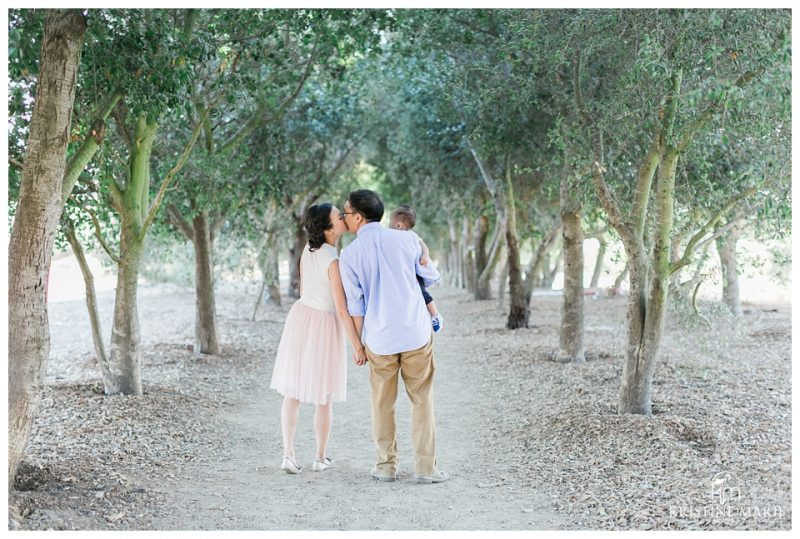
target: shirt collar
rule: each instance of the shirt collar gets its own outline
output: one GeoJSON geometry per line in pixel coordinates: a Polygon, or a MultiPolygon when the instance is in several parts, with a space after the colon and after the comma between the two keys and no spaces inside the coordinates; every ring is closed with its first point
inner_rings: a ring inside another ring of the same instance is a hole
{"type": "Polygon", "coordinates": [[[371,222],[362,226],[357,232],[357,236],[360,236],[362,232],[369,230],[377,229],[381,228],[381,226],[380,222],[371,222]]]}

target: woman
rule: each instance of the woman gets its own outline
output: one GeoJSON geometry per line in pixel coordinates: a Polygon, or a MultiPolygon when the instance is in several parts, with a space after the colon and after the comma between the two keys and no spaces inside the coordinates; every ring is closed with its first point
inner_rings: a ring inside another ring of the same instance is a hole
{"type": "Polygon", "coordinates": [[[295,474],[302,472],[294,453],[294,442],[300,402],[315,403],[315,427],[317,454],[312,467],[313,471],[321,471],[333,466],[333,461],[325,455],[332,422],[332,403],[346,400],[346,368],[345,333],[354,349],[356,358],[366,358],[365,350],[347,309],[345,296],[340,276],[336,245],[339,239],[347,230],[339,210],[327,202],[309,208],[304,217],[304,226],[309,237],[300,260],[300,286],[301,296],[289,311],[278,349],[270,387],[284,395],[281,416],[284,454],[281,468],[288,473],[295,474]]]}

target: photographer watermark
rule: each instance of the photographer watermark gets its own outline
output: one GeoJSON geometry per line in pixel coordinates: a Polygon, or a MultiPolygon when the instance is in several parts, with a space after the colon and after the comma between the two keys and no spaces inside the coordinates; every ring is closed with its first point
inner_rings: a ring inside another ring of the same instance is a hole
{"type": "Polygon", "coordinates": [[[671,517],[698,519],[725,518],[745,519],[751,518],[757,521],[773,520],[782,518],[782,505],[755,505],[742,503],[742,489],[740,483],[732,473],[724,471],[716,474],[710,479],[708,492],[709,502],[703,505],[677,505],[669,507],[669,512],[671,517]]]}

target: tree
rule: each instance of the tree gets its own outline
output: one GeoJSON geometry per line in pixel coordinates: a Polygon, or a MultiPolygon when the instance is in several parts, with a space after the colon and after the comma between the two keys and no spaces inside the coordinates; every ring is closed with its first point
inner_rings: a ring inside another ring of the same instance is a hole
{"type": "Polygon", "coordinates": [[[50,346],[46,298],[47,280],[55,234],[63,206],[62,197],[72,114],[82,47],[87,26],[81,10],[51,10],[46,14],[36,88],[36,94],[22,173],[19,198],[9,244],[9,482],[11,488],[39,406],[50,346]]]}
{"type": "Polygon", "coordinates": [[[242,183],[229,181],[232,175],[231,161],[236,162],[242,146],[255,130],[266,123],[278,121],[296,98],[308,78],[317,59],[319,35],[312,40],[307,39],[312,27],[308,18],[299,13],[276,10],[190,10],[186,16],[212,32],[202,40],[213,45],[214,55],[200,69],[196,80],[192,82],[191,97],[196,114],[204,116],[202,155],[194,157],[188,167],[193,181],[185,182],[168,206],[168,220],[191,242],[195,253],[195,353],[219,354],[220,346],[216,323],[213,265],[214,242],[230,211],[244,203],[243,191],[234,188],[242,183]],[[224,102],[218,103],[214,95],[223,90],[228,97],[224,102]]]}
{"type": "Polygon", "coordinates": [[[153,223],[171,182],[186,162],[202,128],[202,118],[193,122],[181,105],[194,65],[187,58],[202,60],[204,52],[186,40],[189,24],[176,32],[174,23],[179,11],[97,10],[89,12],[91,21],[89,37],[91,55],[83,60],[91,66],[92,82],[83,87],[82,99],[87,102],[109,102],[108,96],[119,96],[113,109],[117,137],[100,147],[99,162],[91,167],[97,180],[80,180],[92,188],[68,200],[82,210],[81,215],[90,217],[99,242],[118,267],[112,336],[107,365],[102,369],[106,394],[142,394],[140,371],[141,358],[139,324],[136,303],[138,274],[147,233],[153,223]],[[183,147],[177,151],[155,145],[160,119],[166,118],[178,125],[184,122],[194,126],[183,147]],[[151,194],[151,178],[154,155],[161,168],[155,172],[162,177],[151,194]],[[124,161],[120,154],[128,154],[124,161]]]}
{"type": "Polygon", "coordinates": [[[676,200],[680,200],[675,181],[679,159],[688,150],[699,133],[719,118],[728,105],[741,106],[758,96],[752,93],[767,74],[785,83],[780,65],[788,44],[788,13],[779,11],[740,12],[732,11],[686,12],[660,11],[643,13],[613,12],[592,19],[592,31],[587,33],[587,19],[576,18],[573,65],[574,69],[575,105],[592,137],[592,182],[601,203],[625,247],[630,271],[630,293],[628,305],[628,342],[619,399],[619,412],[650,415],[652,379],[663,332],[670,275],[689,263],[694,250],[721,217],[743,199],[755,193],[759,185],[746,177],[742,183],[717,192],[723,198],[714,202],[719,209],[688,241],[682,254],[672,260],[670,250],[676,200]],[[608,184],[606,173],[613,164],[607,163],[605,143],[610,136],[614,144],[624,145],[643,136],[642,127],[650,140],[632,182],[634,188],[626,191],[620,183],[615,189],[608,184]],[[585,69],[591,69],[591,93],[584,99],[585,69]],[[602,41],[614,35],[615,45],[602,41]],[[649,220],[651,227],[647,242],[645,232],[649,220]],[[652,190],[653,212],[648,211],[652,190]],[[636,126],[623,132],[622,125],[636,126]]]}
{"type": "Polygon", "coordinates": [[[368,103],[365,129],[370,135],[362,145],[361,154],[367,165],[374,168],[387,209],[398,204],[412,204],[418,216],[417,227],[432,253],[449,281],[458,286],[465,286],[480,299],[488,299],[490,280],[501,250],[497,248],[486,272],[487,260],[474,255],[478,245],[484,252],[492,210],[488,203],[488,195],[476,174],[474,162],[463,144],[463,125],[448,116],[445,102],[441,96],[442,72],[437,69],[432,55],[425,49],[406,47],[405,30],[388,36],[385,53],[361,67],[367,85],[368,103]],[[483,275],[480,287],[476,288],[477,275],[483,275]],[[443,233],[442,221],[447,221],[447,235],[443,233]],[[481,228],[485,218],[486,230],[481,228]],[[472,229],[477,226],[477,237],[472,229]]]}
{"type": "Polygon", "coordinates": [[[473,10],[438,13],[426,21],[433,49],[440,52],[437,68],[448,75],[442,89],[453,116],[463,127],[465,142],[494,204],[498,226],[502,226],[509,267],[510,305],[507,327],[513,329],[528,326],[529,310],[520,257],[520,237],[516,199],[522,185],[529,189],[540,165],[537,161],[546,145],[546,135],[553,120],[547,108],[541,105],[549,99],[538,84],[539,69],[534,63],[517,61],[519,50],[513,38],[515,25],[530,14],[519,14],[512,10],[473,10]]]}

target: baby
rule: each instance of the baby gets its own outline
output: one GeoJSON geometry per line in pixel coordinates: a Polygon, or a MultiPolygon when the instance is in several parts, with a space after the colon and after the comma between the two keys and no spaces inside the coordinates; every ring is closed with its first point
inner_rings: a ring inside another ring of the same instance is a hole
{"type": "MultiPolygon", "coordinates": [[[[420,259],[420,264],[423,265],[430,263],[429,251],[424,241],[411,229],[415,226],[416,220],[416,211],[408,205],[404,204],[399,206],[393,210],[390,215],[390,228],[400,230],[407,231],[415,236],[419,242],[422,250],[422,255],[420,259]]],[[[426,289],[423,279],[418,275],[417,279],[431,319],[433,330],[436,334],[440,331],[443,325],[443,317],[438,311],[433,299],[426,289]]]]}

